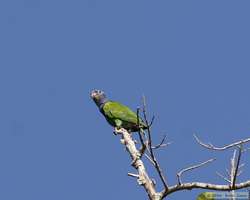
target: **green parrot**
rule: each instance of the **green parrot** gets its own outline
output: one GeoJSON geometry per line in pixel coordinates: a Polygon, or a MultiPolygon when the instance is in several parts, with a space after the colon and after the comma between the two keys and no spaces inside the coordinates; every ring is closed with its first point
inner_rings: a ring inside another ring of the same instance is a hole
{"type": "Polygon", "coordinates": [[[129,131],[130,132],[135,132],[141,130],[147,129],[147,125],[145,124],[141,118],[139,118],[139,127],[138,124],[137,114],[131,110],[131,109],[124,105],[118,102],[108,100],[104,92],[100,90],[93,90],[91,93],[91,97],[95,103],[98,107],[100,111],[104,116],[110,125],[118,129],[123,128],[129,131]]]}

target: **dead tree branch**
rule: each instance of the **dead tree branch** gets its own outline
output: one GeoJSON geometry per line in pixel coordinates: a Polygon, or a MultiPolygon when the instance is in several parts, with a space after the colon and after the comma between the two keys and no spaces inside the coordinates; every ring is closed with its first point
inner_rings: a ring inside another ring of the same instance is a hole
{"type": "Polygon", "coordinates": [[[244,139],[230,144],[222,147],[216,147],[210,143],[207,144],[203,143],[194,133],[194,137],[198,143],[199,144],[204,147],[211,150],[217,150],[221,151],[234,147],[250,142],[250,138],[244,139]]]}
{"type": "MultiPolygon", "coordinates": [[[[250,180],[240,183],[235,182],[242,171],[238,170],[243,166],[240,162],[241,158],[243,152],[247,151],[249,149],[243,149],[242,145],[248,142],[250,142],[250,138],[244,139],[222,147],[217,147],[209,143],[207,144],[203,142],[195,135],[194,136],[197,142],[202,146],[208,149],[221,151],[236,147],[238,148],[238,155],[236,149],[231,160],[231,169],[227,171],[229,178],[226,177],[217,172],[217,175],[224,179],[228,184],[224,185],[210,183],[200,182],[193,182],[183,183],[181,179],[182,174],[188,171],[194,170],[207,164],[215,160],[216,159],[210,159],[204,162],[185,168],[181,170],[177,173],[177,178],[178,184],[171,186],[168,185],[161,168],[159,163],[156,158],[154,150],[159,148],[171,144],[169,143],[165,144],[166,136],[164,136],[160,143],[154,147],[152,144],[152,139],[151,128],[154,118],[154,116],[150,123],[148,120],[146,106],[146,101],[143,95],[143,106],[142,110],[144,121],[147,127],[145,134],[141,129],[138,131],[141,144],[141,148],[138,150],[132,136],[128,131],[122,128],[115,131],[121,135],[121,142],[125,145],[128,152],[132,160],[132,166],[137,170],[137,174],[131,173],[127,175],[137,179],[138,184],[143,186],[150,200],[161,200],[172,193],[182,190],[201,189],[211,190],[226,191],[231,191],[233,195],[235,190],[250,187],[250,180]],[[155,187],[156,183],[155,183],[154,179],[150,178],[147,172],[143,162],[140,158],[144,155],[149,160],[156,170],[164,187],[162,191],[157,192],[155,187]]],[[[138,127],[140,123],[139,113],[141,109],[137,108],[137,121],[138,127]]]]}
{"type": "Polygon", "coordinates": [[[232,170],[231,175],[232,179],[231,177],[232,188],[233,188],[236,182],[236,179],[238,175],[238,171],[240,163],[242,151],[242,147],[239,147],[238,154],[237,159],[236,156],[237,151],[235,149],[234,154],[234,155],[231,162],[231,166],[232,170]]]}
{"type": "MultiPolygon", "coordinates": [[[[147,173],[143,162],[141,159],[141,154],[137,149],[134,141],[131,134],[127,130],[121,129],[115,131],[120,134],[122,138],[121,141],[126,147],[126,149],[129,153],[133,162],[133,167],[137,170],[138,174],[128,173],[128,175],[132,177],[137,178],[138,184],[143,186],[150,200],[161,200],[172,193],[182,190],[203,189],[209,190],[226,191],[231,191],[232,193],[236,190],[245,188],[250,187],[250,180],[244,181],[246,182],[236,183],[236,177],[240,175],[239,169],[244,165],[240,163],[242,152],[244,152],[243,147],[238,145],[233,145],[238,147],[238,155],[235,150],[232,160],[231,158],[231,171],[227,170],[230,180],[218,173],[216,173],[220,176],[230,184],[224,185],[216,184],[201,182],[194,182],[182,183],[181,179],[181,175],[186,172],[203,166],[215,160],[211,159],[196,165],[186,168],[182,169],[177,175],[178,179],[178,184],[171,186],[164,187],[163,191],[157,192],[155,186],[155,181],[149,177],[147,173]]],[[[149,128],[148,136],[149,140],[147,144],[149,148],[150,155],[144,154],[150,161],[156,169],[162,178],[163,177],[161,169],[159,168],[159,164],[156,160],[152,147],[152,141],[150,129],[149,128]]],[[[231,148],[232,145],[226,145],[226,149],[231,148]]],[[[147,123],[147,118],[145,119],[146,123],[147,123]]],[[[233,144],[240,144],[237,142],[233,144]]],[[[241,140],[241,144],[243,144],[241,140]]],[[[211,146],[210,144],[209,150],[211,146]]]]}
{"type": "Polygon", "coordinates": [[[217,175],[230,184],[231,184],[231,181],[226,177],[218,172],[216,172],[217,175]]]}
{"type": "Polygon", "coordinates": [[[146,102],[145,96],[143,96],[143,114],[146,125],[147,126],[148,140],[149,149],[151,158],[153,160],[154,164],[154,165],[161,180],[163,184],[165,189],[169,188],[168,187],[167,182],[164,176],[160,166],[154,154],[154,152],[152,146],[152,140],[150,126],[152,125],[154,118],[154,116],[152,119],[150,124],[147,117],[146,102]]]}
{"type": "Polygon", "coordinates": [[[129,153],[131,158],[133,162],[133,166],[138,172],[138,176],[130,173],[129,175],[137,178],[138,184],[143,186],[148,195],[150,199],[151,200],[159,200],[161,199],[159,195],[160,194],[156,192],[155,187],[153,182],[150,178],[145,168],[144,164],[140,158],[140,152],[138,151],[131,135],[127,130],[121,128],[121,129],[116,130],[116,133],[121,134],[121,141],[126,147],[127,152],[129,153]]]}
{"type": "Polygon", "coordinates": [[[194,165],[190,167],[185,168],[178,172],[177,175],[178,183],[180,186],[182,182],[181,179],[181,175],[185,172],[196,169],[205,165],[209,163],[214,161],[215,159],[213,158],[211,159],[210,159],[204,162],[200,163],[196,165],[194,165]]]}
{"type": "MultiPolygon", "coordinates": [[[[177,191],[184,190],[201,189],[213,190],[222,191],[232,191],[232,189],[230,185],[223,185],[207,183],[199,182],[192,182],[188,183],[182,183],[181,185],[177,184],[173,186],[168,187],[168,190],[164,190],[161,192],[160,193],[160,197],[161,195],[162,199],[168,195],[172,193],[177,191]]],[[[245,188],[250,187],[250,180],[243,182],[235,185],[233,189],[236,190],[245,188]]]]}
{"type": "MultiPolygon", "coordinates": [[[[141,157],[144,153],[147,147],[146,143],[145,143],[143,134],[140,128],[139,127],[138,132],[139,137],[141,144],[140,153],[141,157]]],[[[138,106],[137,110],[136,115],[137,113],[137,126],[140,127],[140,116],[138,115],[140,115],[139,111],[140,113],[140,109],[138,106]]]]}
{"type": "Polygon", "coordinates": [[[166,139],[166,135],[164,135],[163,139],[161,141],[158,145],[152,146],[152,149],[157,149],[163,147],[165,147],[171,144],[171,142],[165,143],[164,143],[166,139]]]}

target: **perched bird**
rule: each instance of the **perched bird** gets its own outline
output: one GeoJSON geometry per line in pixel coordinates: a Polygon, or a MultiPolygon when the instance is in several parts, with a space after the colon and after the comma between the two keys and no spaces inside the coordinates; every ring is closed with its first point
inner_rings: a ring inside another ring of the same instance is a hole
{"type": "Polygon", "coordinates": [[[139,124],[138,126],[138,121],[137,114],[131,110],[131,109],[124,105],[118,102],[108,100],[104,92],[100,90],[93,90],[91,93],[91,97],[95,103],[98,107],[100,111],[104,116],[110,125],[118,129],[123,128],[129,131],[130,132],[134,132],[148,128],[141,118],[139,118],[139,124]]]}

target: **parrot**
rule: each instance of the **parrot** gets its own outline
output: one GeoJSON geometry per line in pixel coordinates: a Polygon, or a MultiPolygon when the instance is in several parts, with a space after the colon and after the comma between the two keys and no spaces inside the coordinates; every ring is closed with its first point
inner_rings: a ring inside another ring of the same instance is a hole
{"type": "Polygon", "coordinates": [[[96,89],[92,91],[90,95],[93,100],[109,124],[115,128],[115,130],[118,129],[123,128],[130,132],[134,132],[141,131],[143,132],[143,130],[147,129],[147,126],[139,116],[139,126],[138,123],[138,118],[136,113],[134,112],[128,107],[118,102],[109,100],[103,91],[96,89]]]}

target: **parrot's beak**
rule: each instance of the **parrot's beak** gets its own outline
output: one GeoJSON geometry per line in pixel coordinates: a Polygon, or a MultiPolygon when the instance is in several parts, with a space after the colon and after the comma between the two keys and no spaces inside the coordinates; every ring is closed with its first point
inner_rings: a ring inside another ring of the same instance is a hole
{"type": "Polygon", "coordinates": [[[95,97],[96,93],[95,92],[91,92],[91,95],[90,95],[92,99],[95,97]]]}
{"type": "Polygon", "coordinates": [[[98,93],[97,90],[92,90],[91,94],[90,95],[92,99],[96,97],[98,93]]]}

